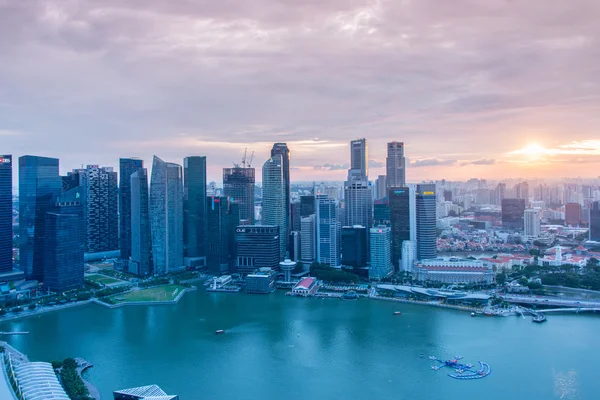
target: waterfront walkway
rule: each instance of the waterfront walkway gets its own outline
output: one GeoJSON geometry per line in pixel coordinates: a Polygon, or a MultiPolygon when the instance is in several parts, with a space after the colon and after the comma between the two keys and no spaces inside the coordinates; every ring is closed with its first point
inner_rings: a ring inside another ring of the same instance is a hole
{"type": "Polygon", "coordinates": [[[430,306],[441,308],[459,310],[459,311],[476,312],[481,312],[483,309],[472,307],[445,304],[434,302],[430,302],[413,300],[391,297],[387,297],[372,295],[370,298],[378,300],[394,301],[394,302],[419,305],[430,306]]]}

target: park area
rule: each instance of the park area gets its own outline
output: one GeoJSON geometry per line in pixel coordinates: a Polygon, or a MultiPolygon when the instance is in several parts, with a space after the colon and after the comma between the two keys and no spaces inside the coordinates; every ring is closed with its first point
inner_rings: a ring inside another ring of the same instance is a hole
{"type": "Polygon", "coordinates": [[[123,282],[121,280],[103,275],[99,274],[92,274],[94,275],[89,275],[85,276],[85,279],[97,283],[105,285],[108,285],[123,282]]]}
{"type": "Polygon", "coordinates": [[[185,287],[181,285],[173,284],[169,284],[167,285],[131,291],[127,293],[116,294],[110,297],[111,303],[116,304],[132,302],[146,302],[169,301],[174,300],[181,292],[185,287]]]}

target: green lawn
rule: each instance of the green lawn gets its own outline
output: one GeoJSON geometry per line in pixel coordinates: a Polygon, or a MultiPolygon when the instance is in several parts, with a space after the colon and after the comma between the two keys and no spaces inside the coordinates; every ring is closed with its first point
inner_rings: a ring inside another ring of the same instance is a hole
{"type": "Polygon", "coordinates": [[[94,274],[94,275],[85,276],[85,279],[87,279],[94,282],[106,285],[122,282],[121,280],[106,276],[98,274],[94,274]]]}
{"type": "Polygon", "coordinates": [[[137,290],[123,294],[117,294],[110,297],[115,303],[132,302],[142,302],[165,301],[173,300],[185,287],[180,285],[172,284],[167,285],[137,290]]]}

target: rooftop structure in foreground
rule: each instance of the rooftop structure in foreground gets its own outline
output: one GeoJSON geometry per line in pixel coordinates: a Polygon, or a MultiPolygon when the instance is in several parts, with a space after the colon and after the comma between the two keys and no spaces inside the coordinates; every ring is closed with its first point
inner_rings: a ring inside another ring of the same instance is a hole
{"type": "Polygon", "coordinates": [[[18,395],[27,400],[69,400],[69,398],[59,382],[51,364],[43,362],[28,362],[17,365],[13,365],[9,360],[8,374],[13,376],[18,385],[18,395]]]}
{"type": "Polygon", "coordinates": [[[150,386],[145,386],[134,388],[119,390],[113,392],[114,400],[179,400],[179,396],[175,395],[167,395],[159,386],[155,385],[148,385],[150,386]]]}

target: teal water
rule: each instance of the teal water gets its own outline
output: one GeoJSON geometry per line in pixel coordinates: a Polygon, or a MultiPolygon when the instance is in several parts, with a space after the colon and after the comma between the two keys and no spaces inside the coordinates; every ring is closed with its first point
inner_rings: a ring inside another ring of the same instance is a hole
{"type": "Polygon", "coordinates": [[[543,325],[518,317],[472,317],[463,312],[365,299],[354,301],[291,298],[279,293],[260,295],[209,293],[200,290],[185,295],[178,305],[170,306],[128,307],[111,310],[93,304],[0,324],[0,331],[13,330],[30,331],[30,335],[9,337],[8,342],[34,359],[47,361],[81,356],[95,365],[85,376],[99,388],[103,399],[112,399],[112,390],[156,383],[169,393],[179,394],[182,400],[211,399],[437,399],[600,399],[600,381],[597,377],[600,361],[600,315],[550,315],[543,325]],[[487,378],[471,381],[459,381],[445,375],[451,370],[431,371],[429,355],[448,358],[458,354],[474,365],[479,359],[492,365],[492,374],[487,378]],[[227,329],[226,335],[214,335],[216,329],[227,329]],[[392,316],[397,309],[403,316],[392,316]]]}

